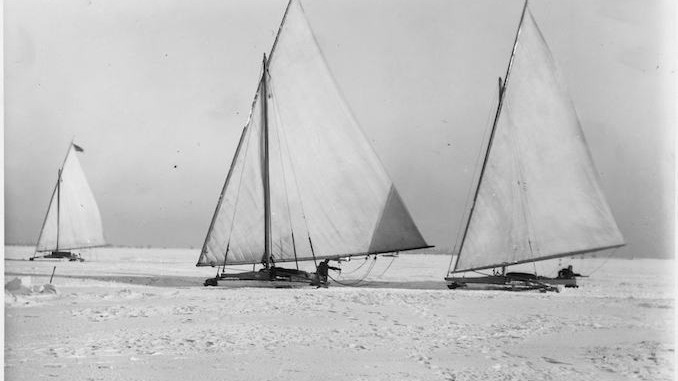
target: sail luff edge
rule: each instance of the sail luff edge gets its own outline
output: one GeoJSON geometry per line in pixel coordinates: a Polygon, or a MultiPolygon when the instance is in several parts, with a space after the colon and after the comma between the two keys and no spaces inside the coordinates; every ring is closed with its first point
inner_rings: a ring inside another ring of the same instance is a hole
{"type": "MultiPolygon", "coordinates": [[[[60,167],[58,171],[58,177],[56,186],[57,198],[57,223],[56,230],[57,228],[56,235],[56,251],[60,250],[59,249],[60,221],[60,197],[62,172],[65,166],[67,160],[73,148],[74,136],[73,136],[69,144],[69,147],[60,167]]],[[[51,201],[50,206],[51,208],[51,201]]],[[[48,211],[49,214],[49,208],[48,211]]]]}
{"type": "Polygon", "coordinates": [[[66,154],[63,159],[58,171],[58,178],[52,193],[45,217],[42,224],[36,245],[36,254],[38,252],[37,247],[39,245],[47,219],[55,194],[59,185],[60,180],[61,176],[61,172],[69,155],[73,145],[74,137],[70,141],[66,154]]]}
{"type": "Polygon", "coordinates": [[[42,236],[49,212],[50,209],[59,183],[59,178],[58,178],[53,189],[53,192],[50,198],[50,201],[48,205],[47,211],[45,214],[38,238],[37,242],[36,243],[36,248],[35,253],[40,252],[44,250],[39,250],[37,249],[41,239],[42,239],[42,236]]]}
{"type": "Polygon", "coordinates": [[[506,88],[509,80],[510,71],[512,66],[514,57],[516,52],[516,49],[528,4],[528,0],[525,0],[515,37],[506,73],[500,90],[499,99],[492,128],[484,158],[470,211],[459,248],[458,254],[456,259],[453,273],[457,271],[457,268],[468,232],[473,215],[486,167],[494,138],[498,121],[500,116],[504,101],[506,88]]]}
{"type": "Polygon", "coordinates": [[[280,33],[281,35],[282,28],[286,20],[289,9],[293,0],[289,0],[277,31],[276,36],[273,43],[270,51],[268,57],[269,62],[272,58],[279,39],[280,33]]]}
{"type": "Polygon", "coordinates": [[[219,197],[217,205],[214,212],[213,217],[204,242],[199,259],[201,258],[203,253],[206,251],[207,245],[212,233],[217,217],[219,211],[227,188],[230,181],[235,163],[240,153],[241,148],[244,138],[249,127],[248,123],[243,129],[235,152],[226,178],[219,197]]]}
{"type": "MultiPolygon", "coordinates": [[[[200,264],[200,260],[205,249],[213,228],[214,222],[222,200],[224,191],[225,191],[229,180],[232,167],[239,152],[245,132],[249,126],[252,118],[252,114],[256,105],[257,100],[259,97],[259,90],[262,85],[262,82],[265,78],[266,65],[264,65],[263,73],[258,83],[255,94],[253,98],[247,122],[242,132],[240,141],[229,170],[229,173],[222,189],[222,194],[221,194],[212,220],[199,258],[195,266],[211,266],[208,264],[200,264]]],[[[271,50],[267,58],[265,56],[265,61],[270,61],[276,46],[290,6],[293,0],[289,0],[279,27],[271,50]]]]}

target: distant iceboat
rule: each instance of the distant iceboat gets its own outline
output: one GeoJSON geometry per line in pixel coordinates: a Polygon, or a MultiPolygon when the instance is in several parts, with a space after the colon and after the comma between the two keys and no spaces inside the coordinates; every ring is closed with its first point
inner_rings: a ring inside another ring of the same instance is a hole
{"type": "Polygon", "coordinates": [[[257,281],[273,282],[276,287],[294,284],[324,283],[314,274],[299,270],[298,261],[314,261],[318,269],[318,261],[418,249],[428,247],[393,184],[338,91],[299,2],[291,0],[288,4],[268,59],[264,54],[262,73],[247,124],[244,128],[215,210],[197,265],[218,267],[217,276],[206,280],[205,285],[217,285],[220,280],[257,281]],[[225,273],[226,265],[262,264],[260,271],[225,273]],[[279,267],[281,262],[296,262],[296,269],[279,267]]]}
{"type": "Polygon", "coordinates": [[[58,171],[58,175],[47,212],[45,216],[34,255],[29,259],[42,258],[66,258],[72,261],[83,261],[82,256],[71,251],[78,249],[97,247],[105,245],[101,217],[97,204],[76,154],[84,151],[81,147],[71,142],[65,158],[61,167],[58,171]],[[49,254],[38,255],[44,252],[49,254]]]}
{"type": "Polygon", "coordinates": [[[454,269],[445,278],[450,289],[474,284],[496,285],[516,289],[535,288],[545,290],[556,288],[552,285],[578,286],[571,270],[562,270],[557,278],[542,277],[528,273],[506,273],[506,266],[595,252],[624,246],[623,238],[599,185],[595,168],[572,102],[563,85],[548,47],[526,2],[524,6],[504,82],[500,81],[499,102],[465,229],[462,236],[454,269]],[[492,275],[478,276],[477,271],[495,269],[492,275]],[[467,277],[459,273],[476,273],[467,277]]]}

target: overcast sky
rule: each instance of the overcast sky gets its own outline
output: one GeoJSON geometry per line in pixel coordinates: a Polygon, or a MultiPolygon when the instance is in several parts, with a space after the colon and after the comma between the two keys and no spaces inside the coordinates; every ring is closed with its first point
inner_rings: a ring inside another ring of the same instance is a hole
{"type": "MultiPolygon", "coordinates": [[[[72,137],[86,150],[81,162],[100,206],[107,240],[112,244],[199,247],[203,241],[242,127],[247,117],[259,75],[262,54],[270,49],[287,0],[114,0],[6,0],[5,5],[5,240],[10,243],[35,243],[61,162],[72,137]]],[[[497,77],[505,72],[523,0],[303,0],[302,4],[331,70],[348,103],[383,162],[427,241],[441,248],[452,248],[461,223],[483,138],[496,107],[497,77]]],[[[628,244],[616,254],[631,257],[670,257],[673,252],[673,129],[675,125],[675,6],[672,1],[624,0],[532,0],[529,5],[560,67],[584,129],[605,193],[628,244]]]]}

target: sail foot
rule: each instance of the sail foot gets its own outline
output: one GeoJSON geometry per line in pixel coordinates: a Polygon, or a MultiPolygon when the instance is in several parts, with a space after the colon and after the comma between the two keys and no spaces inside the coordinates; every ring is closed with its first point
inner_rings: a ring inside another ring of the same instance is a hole
{"type": "Polygon", "coordinates": [[[558,286],[571,287],[578,287],[574,278],[568,279],[541,277],[533,274],[515,273],[508,273],[504,275],[477,276],[471,277],[446,277],[445,280],[449,289],[468,288],[477,288],[499,290],[519,291],[538,290],[543,292],[550,291],[559,292],[558,286]]]}
{"type": "Polygon", "coordinates": [[[453,274],[466,272],[470,272],[495,268],[500,267],[505,267],[513,265],[517,265],[526,263],[530,263],[547,260],[571,256],[587,254],[610,249],[614,249],[625,246],[625,243],[622,243],[613,245],[596,248],[577,251],[574,251],[536,258],[531,258],[518,261],[500,263],[469,268],[456,268],[448,274],[453,274]]]}

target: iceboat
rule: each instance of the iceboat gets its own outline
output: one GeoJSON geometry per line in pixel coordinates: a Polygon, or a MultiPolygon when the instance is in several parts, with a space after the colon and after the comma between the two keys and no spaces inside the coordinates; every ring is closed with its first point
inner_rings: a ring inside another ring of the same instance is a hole
{"type": "Polygon", "coordinates": [[[42,226],[34,254],[30,259],[31,261],[38,258],[67,259],[71,261],[85,261],[76,250],[80,249],[98,247],[106,245],[103,232],[102,222],[99,209],[78,158],[78,154],[85,153],[83,148],[71,142],[64,160],[58,171],[57,179],[42,226]]]}
{"type": "Polygon", "coordinates": [[[562,269],[557,277],[546,277],[531,273],[506,271],[509,266],[569,256],[582,255],[624,246],[623,238],[599,184],[597,174],[573,104],[564,86],[551,53],[526,1],[524,5],[504,81],[499,77],[499,101],[477,181],[474,194],[455,260],[453,256],[446,280],[450,289],[480,285],[518,290],[530,289],[555,290],[557,286],[577,287],[576,274],[570,269],[562,269]]]}
{"type": "Polygon", "coordinates": [[[263,58],[262,69],[248,120],[243,130],[216,206],[197,265],[217,267],[217,275],[204,281],[206,286],[245,282],[254,285],[263,283],[278,287],[295,284],[327,284],[324,275],[299,269],[299,262],[312,261],[317,269],[321,262],[356,256],[377,255],[431,247],[424,240],[399,194],[341,95],[329,70],[299,1],[291,0],[288,4],[270,53],[263,58]],[[226,268],[233,265],[253,265],[253,271],[232,273],[226,268]],[[294,268],[281,267],[282,263],[296,263],[294,268]]]}

